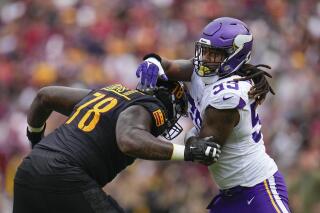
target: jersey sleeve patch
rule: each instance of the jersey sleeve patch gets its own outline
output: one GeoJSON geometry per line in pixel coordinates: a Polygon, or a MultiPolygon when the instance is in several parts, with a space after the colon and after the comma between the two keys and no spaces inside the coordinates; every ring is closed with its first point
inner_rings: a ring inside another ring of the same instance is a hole
{"type": "Polygon", "coordinates": [[[159,127],[163,125],[164,125],[165,121],[163,113],[160,109],[158,109],[154,111],[153,110],[152,114],[154,118],[156,126],[159,127]]]}

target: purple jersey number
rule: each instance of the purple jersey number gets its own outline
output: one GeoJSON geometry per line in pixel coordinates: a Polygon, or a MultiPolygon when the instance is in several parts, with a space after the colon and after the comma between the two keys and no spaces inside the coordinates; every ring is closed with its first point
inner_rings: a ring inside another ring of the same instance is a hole
{"type": "Polygon", "coordinates": [[[202,124],[202,120],[200,114],[200,113],[195,104],[195,102],[193,98],[188,94],[187,95],[188,101],[190,105],[189,110],[189,115],[192,120],[195,127],[199,130],[200,130],[202,124]]]}
{"type": "MultiPolygon", "coordinates": [[[[252,127],[253,129],[257,124],[261,125],[261,123],[258,115],[256,111],[256,102],[253,102],[250,106],[251,111],[251,115],[252,127]]],[[[255,143],[257,143],[261,140],[262,136],[262,134],[260,129],[259,127],[258,131],[253,132],[252,135],[252,139],[253,139],[255,143]]]]}
{"type": "Polygon", "coordinates": [[[213,89],[214,90],[213,93],[215,95],[219,93],[226,88],[236,90],[240,89],[239,88],[238,82],[234,81],[226,81],[228,82],[221,83],[214,86],[213,89]]]}

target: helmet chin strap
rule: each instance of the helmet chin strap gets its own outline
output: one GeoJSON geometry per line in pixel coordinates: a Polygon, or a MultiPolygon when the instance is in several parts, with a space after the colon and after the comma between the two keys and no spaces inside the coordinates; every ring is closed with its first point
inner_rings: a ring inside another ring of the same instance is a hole
{"type": "Polygon", "coordinates": [[[205,77],[200,77],[203,83],[207,85],[210,84],[212,84],[218,81],[219,80],[219,76],[217,75],[213,76],[205,77]]]}
{"type": "Polygon", "coordinates": [[[173,116],[175,117],[177,113],[176,110],[176,100],[174,94],[170,95],[172,96],[173,110],[173,116]]]}

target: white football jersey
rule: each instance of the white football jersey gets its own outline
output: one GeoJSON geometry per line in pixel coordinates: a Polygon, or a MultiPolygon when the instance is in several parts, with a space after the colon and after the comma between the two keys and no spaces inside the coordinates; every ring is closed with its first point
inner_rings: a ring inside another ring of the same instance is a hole
{"type": "Polygon", "coordinates": [[[222,152],[217,163],[210,166],[209,169],[221,189],[225,189],[240,185],[250,187],[259,183],[273,175],[278,169],[273,159],[265,152],[265,148],[261,131],[261,124],[256,109],[254,100],[248,98],[248,92],[252,85],[250,81],[242,81],[236,82],[232,80],[240,76],[232,76],[219,80],[213,84],[204,85],[200,77],[193,73],[191,83],[186,84],[189,92],[188,96],[189,106],[189,115],[198,131],[200,130],[204,112],[207,107],[211,106],[217,109],[230,109],[237,108],[240,115],[239,123],[234,128],[231,134],[222,148],[222,152]]]}

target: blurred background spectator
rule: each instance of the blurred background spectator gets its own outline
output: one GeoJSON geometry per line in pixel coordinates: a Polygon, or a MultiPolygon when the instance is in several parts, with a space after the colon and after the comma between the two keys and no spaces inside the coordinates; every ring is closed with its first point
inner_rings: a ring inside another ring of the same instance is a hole
{"type": "MultiPolygon", "coordinates": [[[[135,71],[143,55],[149,52],[157,52],[168,58],[192,58],[194,51],[194,43],[203,27],[211,20],[220,16],[230,16],[238,18],[246,22],[254,35],[254,50],[252,64],[264,63],[272,66],[272,84],[277,94],[268,98],[260,109],[260,116],[264,125],[263,133],[268,152],[275,158],[285,175],[289,186],[291,208],[296,212],[320,213],[320,58],[320,2],[316,0],[265,0],[261,1],[245,0],[232,1],[214,0],[189,1],[178,0],[29,0],[0,0],[0,7],[0,212],[11,212],[12,198],[12,183],[16,168],[23,156],[31,150],[25,136],[26,120],[26,113],[36,92],[40,87],[48,85],[60,85],[91,88],[120,81],[128,87],[134,88],[137,82],[135,71]]],[[[145,161],[138,161],[112,183],[105,190],[114,196],[127,211],[135,213],[166,212],[191,213],[206,212],[204,208],[218,189],[210,180],[206,167],[185,163],[164,163],[145,161]]],[[[63,116],[53,113],[47,124],[47,134],[66,119],[63,116]]],[[[182,125],[187,129],[192,125],[185,118],[182,125]]],[[[174,142],[182,143],[181,137],[174,142]]]]}

